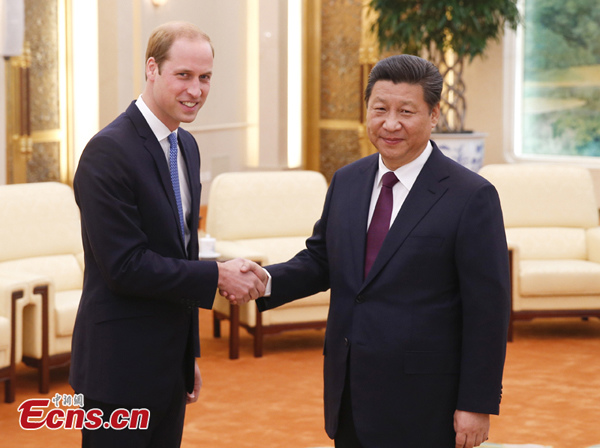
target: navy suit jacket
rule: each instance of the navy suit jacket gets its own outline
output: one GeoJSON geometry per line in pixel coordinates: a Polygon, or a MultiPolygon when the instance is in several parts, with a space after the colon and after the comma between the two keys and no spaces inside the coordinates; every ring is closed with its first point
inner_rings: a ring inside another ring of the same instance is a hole
{"type": "Polygon", "coordinates": [[[507,247],[499,199],[495,188],[481,177],[444,156],[434,143],[432,151],[392,226],[367,278],[363,275],[368,213],[379,154],[366,157],[337,171],[329,188],[323,212],[305,249],[288,262],[267,267],[272,277],[272,296],[258,300],[259,309],[266,310],[331,287],[331,299],[324,348],[325,416],[327,433],[334,439],[338,423],[338,413],[348,365],[354,418],[358,436],[366,447],[388,448],[407,447],[438,448],[454,446],[453,414],[456,409],[497,415],[499,410],[509,311],[509,275],[507,247]]]}
{"type": "Polygon", "coordinates": [[[75,197],[80,208],[85,262],[84,286],[73,335],[70,382],[75,391],[95,400],[121,405],[150,406],[169,399],[176,386],[185,381],[188,392],[193,389],[195,357],[199,356],[198,307],[212,309],[219,270],[214,262],[198,261],[198,227],[201,186],[199,177],[200,158],[197,144],[191,134],[182,129],[178,130],[179,142],[187,167],[191,196],[190,230],[191,239],[186,250],[179,228],[179,218],[165,154],[137,106],[133,102],[125,112],[91,139],[82,154],[74,180],[75,197]]]}

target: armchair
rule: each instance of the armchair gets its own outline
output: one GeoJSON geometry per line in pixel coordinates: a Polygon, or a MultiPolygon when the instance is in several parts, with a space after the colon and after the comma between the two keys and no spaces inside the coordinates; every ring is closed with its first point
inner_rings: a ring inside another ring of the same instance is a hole
{"type": "MultiPolygon", "coordinates": [[[[5,403],[13,403],[15,399],[15,386],[16,372],[15,374],[17,343],[17,308],[19,301],[24,300],[26,286],[17,281],[12,280],[0,277],[0,382],[5,382],[5,403]]],[[[21,348],[19,343],[19,351],[21,348]]]]}
{"type": "MultiPolygon", "coordinates": [[[[23,362],[39,370],[39,386],[41,394],[49,392],[49,368],[68,364],[70,360],[71,340],[74,322],[78,307],[83,280],[83,257],[79,213],[71,187],[54,182],[0,186],[0,248],[0,276],[14,278],[25,275],[32,275],[43,279],[30,284],[31,292],[29,303],[23,310],[23,337],[22,344],[23,362]]],[[[17,357],[16,362],[22,361],[17,357]]]]}
{"type": "Polygon", "coordinates": [[[600,317],[600,233],[598,209],[591,175],[587,169],[573,166],[537,164],[503,164],[484,166],[479,173],[490,181],[498,190],[503,211],[511,264],[512,298],[512,307],[509,330],[509,341],[512,341],[514,320],[528,320],[538,317],[600,317]]]}
{"type": "Polygon", "coordinates": [[[5,382],[5,403],[13,403],[15,399],[16,369],[17,362],[21,360],[23,349],[22,341],[23,327],[23,313],[25,306],[29,304],[32,296],[33,289],[38,285],[47,285],[47,279],[23,273],[6,276],[0,275],[0,382],[5,382]]]}
{"type": "MultiPolygon", "coordinates": [[[[305,240],[311,235],[313,226],[320,216],[326,195],[327,185],[324,175],[313,171],[278,171],[274,172],[250,172],[221,174],[213,180],[209,197],[206,227],[206,232],[217,240],[216,249],[225,260],[240,257],[250,259],[264,265],[287,261],[305,247],[305,240]]],[[[230,319],[230,359],[236,359],[239,354],[239,326],[246,328],[254,337],[254,356],[262,357],[263,335],[277,333],[288,330],[310,328],[325,329],[329,305],[329,290],[262,313],[257,312],[255,302],[239,306],[230,306],[228,301],[217,293],[213,310],[215,337],[220,337],[220,322],[224,319],[230,319]]]]}

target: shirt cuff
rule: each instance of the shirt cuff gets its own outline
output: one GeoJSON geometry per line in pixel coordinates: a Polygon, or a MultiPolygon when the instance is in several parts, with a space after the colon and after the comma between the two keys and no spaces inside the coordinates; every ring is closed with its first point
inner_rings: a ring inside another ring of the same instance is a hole
{"type": "Polygon", "coordinates": [[[268,277],[268,280],[265,289],[264,297],[270,297],[271,293],[272,285],[272,278],[270,274],[267,270],[263,268],[268,277]]]}

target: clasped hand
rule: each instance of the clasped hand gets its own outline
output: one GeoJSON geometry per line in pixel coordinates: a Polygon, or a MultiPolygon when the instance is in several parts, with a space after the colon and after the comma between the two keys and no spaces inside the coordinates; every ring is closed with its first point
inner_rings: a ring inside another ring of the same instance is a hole
{"type": "Polygon", "coordinates": [[[219,293],[233,304],[242,304],[263,296],[265,292],[265,288],[268,280],[268,276],[262,267],[256,263],[251,261],[238,258],[230,261],[218,263],[219,272],[218,285],[219,293]]]}

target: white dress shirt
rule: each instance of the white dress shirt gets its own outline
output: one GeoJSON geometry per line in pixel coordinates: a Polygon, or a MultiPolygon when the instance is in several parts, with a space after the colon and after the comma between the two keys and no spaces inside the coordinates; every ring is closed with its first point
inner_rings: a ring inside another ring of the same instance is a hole
{"type": "MultiPolygon", "coordinates": [[[[390,221],[390,228],[393,223],[399,212],[399,211],[432,151],[432,146],[430,140],[424,151],[416,159],[409,163],[400,167],[394,172],[399,181],[392,187],[393,199],[393,204],[392,213],[390,221]]],[[[384,175],[391,170],[386,167],[380,155],[379,158],[379,168],[375,178],[371,199],[367,225],[367,230],[370,224],[375,208],[382,186],[382,179],[384,175]]]]}
{"type": "MultiPolygon", "coordinates": [[[[136,105],[146,120],[149,126],[159,142],[162,148],[166,158],[167,164],[170,165],[169,159],[170,147],[168,137],[172,132],[162,123],[148,107],[143,100],[141,94],[136,101],[136,105]]],[[[191,207],[191,196],[186,164],[179,147],[177,160],[180,185],[180,190],[184,220],[185,242],[186,251],[190,240],[190,231],[188,223],[191,207]]]]}

